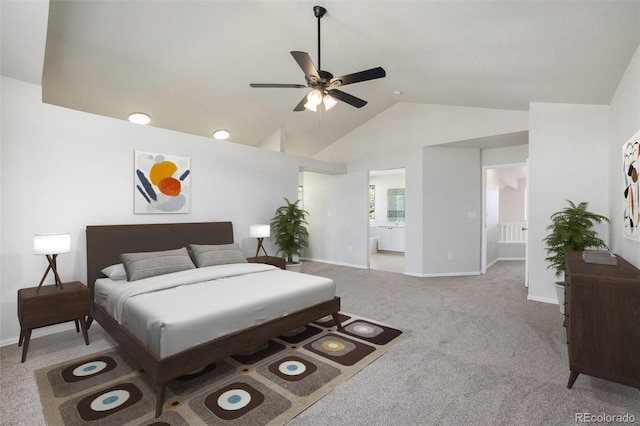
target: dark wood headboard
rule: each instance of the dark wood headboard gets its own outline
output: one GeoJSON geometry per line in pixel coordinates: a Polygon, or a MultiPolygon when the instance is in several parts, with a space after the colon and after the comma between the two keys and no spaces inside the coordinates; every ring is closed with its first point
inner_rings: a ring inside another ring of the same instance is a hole
{"type": "Polygon", "coordinates": [[[104,277],[101,271],[105,267],[121,262],[119,256],[122,253],[141,252],[167,250],[186,247],[190,244],[226,244],[233,243],[233,228],[231,222],[203,222],[198,223],[143,224],[133,225],[121,225],[87,226],[86,230],[87,252],[87,283],[93,297],[93,287],[96,279],[104,277]]]}

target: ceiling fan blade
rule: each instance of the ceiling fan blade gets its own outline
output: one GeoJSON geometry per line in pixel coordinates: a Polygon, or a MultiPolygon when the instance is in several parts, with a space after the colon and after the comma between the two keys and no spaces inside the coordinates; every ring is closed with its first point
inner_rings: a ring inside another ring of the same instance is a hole
{"type": "Polygon", "coordinates": [[[355,73],[333,78],[329,82],[329,83],[337,86],[341,86],[376,79],[381,78],[387,76],[385,71],[382,67],[379,67],[355,73]]]}
{"type": "Polygon", "coordinates": [[[250,86],[256,88],[304,88],[308,87],[306,85],[298,84],[267,84],[255,83],[251,83],[250,86]]]}
{"type": "Polygon", "coordinates": [[[331,96],[339,100],[349,104],[357,108],[361,108],[367,104],[367,101],[364,100],[344,92],[336,89],[333,89],[326,92],[331,96]]]}
{"type": "Polygon", "coordinates": [[[293,111],[299,112],[300,111],[305,111],[305,105],[307,101],[307,95],[305,95],[299,103],[294,109],[293,111]]]}
{"type": "Polygon", "coordinates": [[[307,80],[314,79],[319,82],[320,78],[318,71],[312,61],[308,53],[299,51],[290,51],[291,54],[305,74],[307,80]]]}

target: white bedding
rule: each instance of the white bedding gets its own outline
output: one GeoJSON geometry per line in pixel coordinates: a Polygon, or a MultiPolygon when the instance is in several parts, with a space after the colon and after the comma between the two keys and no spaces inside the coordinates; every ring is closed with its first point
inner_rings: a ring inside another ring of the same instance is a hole
{"type": "Polygon", "coordinates": [[[239,263],[188,270],[134,281],[116,281],[106,278],[95,281],[94,298],[98,304],[160,357],[165,357],[225,335],[245,329],[331,299],[335,296],[335,283],[327,278],[287,271],[268,265],[256,263],[239,263]]]}

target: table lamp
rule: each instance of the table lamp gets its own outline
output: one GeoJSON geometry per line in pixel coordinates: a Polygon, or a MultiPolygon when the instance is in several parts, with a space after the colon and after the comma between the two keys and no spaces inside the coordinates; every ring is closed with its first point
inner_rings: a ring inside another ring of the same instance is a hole
{"type": "Polygon", "coordinates": [[[270,237],[270,225],[266,224],[256,224],[250,226],[250,237],[258,239],[258,244],[256,253],[255,257],[258,257],[258,254],[261,248],[266,256],[268,255],[263,245],[263,239],[269,237],[270,237]]]}
{"type": "Polygon", "coordinates": [[[38,286],[40,288],[49,272],[51,269],[55,277],[55,285],[63,288],[57,269],[56,259],[58,254],[70,252],[71,239],[69,233],[57,233],[55,234],[34,234],[34,254],[41,255],[46,255],[49,264],[38,286]]]}

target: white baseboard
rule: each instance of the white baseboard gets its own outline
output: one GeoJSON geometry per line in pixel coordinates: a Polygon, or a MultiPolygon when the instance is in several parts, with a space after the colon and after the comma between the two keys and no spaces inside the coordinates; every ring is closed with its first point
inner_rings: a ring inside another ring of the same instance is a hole
{"type": "Polygon", "coordinates": [[[306,260],[321,263],[330,264],[339,266],[343,266],[356,268],[361,269],[369,269],[365,266],[361,265],[338,262],[321,259],[313,258],[301,258],[301,260],[306,260]]]}
{"type": "Polygon", "coordinates": [[[495,260],[497,261],[523,261],[527,259],[524,257],[509,257],[507,258],[499,258],[495,260]]]}
{"type": "Polygon", "coordinates": [[[528,295],[527,298],[527,300],[535,301],[540,302],[558,305],[559,303],[559,301],[555,299],[546,298],[528,295]]]}
{"type": "Polygon", "coordinates": [[[443,273],[425,274],[421,274],[409,272],[403,274],[416,277],[427,278],[445,277],[468,276],[472,276],[481,275],[480,270],[475,272],[461,272],[443,273]]]}
{"type": "MultiPolygon", "coordinates": [[[[32,330],[31,340],[37,338],[68,331],[72,330],[75,331],[75,324],[73,321],[62,323],[37,329],[32,330]]],[[[7,346],[18,343],[19,337],[17,336],[0,341],[0,347],[7,346]]],[[[96,329],[103,329],[98,322],[94,320],[91,325],[91,330],[96,329]]],[[[80,341],[82,341],[82,335],[80,331],[79,336],[80,341]]]]}
{"type": "MultiPolygon", "coordinates": [[[[63,323],[32,330],[31,339],[58,333],[65,331],[71,330],[75,330],[75,323],[72,321],[63,323]]],[[[0,341],[0,346],[6,346],[14,344],[17,344],[19,340],[19,336],[16,336],[0,341]]]]}

